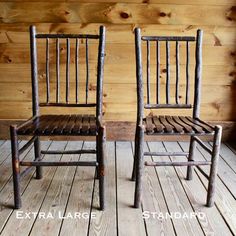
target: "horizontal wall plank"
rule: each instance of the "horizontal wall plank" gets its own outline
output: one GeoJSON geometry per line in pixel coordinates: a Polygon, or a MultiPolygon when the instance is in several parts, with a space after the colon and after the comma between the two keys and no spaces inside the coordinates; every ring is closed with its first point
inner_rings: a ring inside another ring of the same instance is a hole
{"type": "Polygon", "coordinates": [[[168,24],[172,25],[175,24],[186,24],[197,25],[201,24],[206,25],[216,25],[231,26],[235,25],[235,7],[229,6],[216,6],[200,5],[196,6],[190,5],[164,4],[143,4],[107,3],[79,3],[75,2],[65,3],[41,2],[2,2],[0,5],[0,22],[5,23],[36,22],[55,23],[63,22],[75,23],[120,23],[125,24],[129,23],[168,24]]]}
{"type": "MultiPolygon", "coordinates": [[[[88,3],[145,3],[150,4],[154,3],[163,4],[180,4],[180,5],[184,4],[188,4],[190,3],[189,0],[177,0],[179,1],[173,0],[117,0],[119,1],[111,0],[88,0],[90,1],[84,0],[50,0],[50,2],[69,2],[88,3]]],[[[208,0],[207,3],[207,5],[229,5],[236,4],[236,1],[234,0],[208,0]]],[[[191,2],[191,5],[199,5],[206,4],[206,1],[204,0],[196,0],[191,2]]],[[[8,0],[8,2],[24,2],[21,0],[8,0]]],[[[31,0],[31,2],[39,2],[39,0],[31,0]]],[[[40,0],[40,2],[48,2],[48,0],[40,0]]],[[[0,2],[6,2],[6,0],[0,0],[0,2]]]]}
{"type": "MultiPolygon", "coordinates": [[[[203,44],[208,44],[214,46],[235,45],[236,41],[236,31],[235,27],[229,27],[210,25],[211,26],[201,25],[168,25],[168,28],[166,25],[150,24],[139,24],[104,24],[107,30],[106,39],[106,43],[127,43],[134,44],[134,36],[133,31],[135,27],[140,27],[143,35],[156,35],[185,36],[187,35],[192,36],[196,36],[197,29],[202,29],[204,32],[203,44]]],[[[101,24],[97,23],[91,24],[69,23],[71,24],[63,23],[34,23],[38,33],[85,33],[96,34],[98,33],[98,29],[101,24]]],[[[0,23],[0,43],[29,43],[29,25],[33,23],[20,23],[8,24],[0,23]]]]}
{"type": "MultiPolygon", "coordinates": [[[[205,45],[203,48],[203,65],[234,65],[236,56],[235,46],[214,46],[205,45]]],[[[106,56],[105,61],[106,65],[109,64],[135,64],[135,57],[134,46],[129,44],[106,44],[106,56]]],[[[29,44],[0,44],[0,63],[29,63],[30,61],[29,44]]],[[[93,44],[90,46],[90,50],[89,59],[90,63],[97,63],[97,54],[95,53],[97,49],[97,45],[93,44]]],[[[38,63],[45,63],[45,49],[44,45],[38,45],[38,63]]],[[[180,64],[185,64],[186,62],[185,44],[181,42],[180,47],[180,64]]],[[[62,43],[60,54],[61,63],[65,63],[66,59],[66,48],[62,43]]],[[[170,44],[170,61],[173,62],[175,61],[175,43],[170,44]]],[[[195,49],[194,44],[191,44],[190,49],[190,64],[195,64],[194,53],[195,49]]],[[[85,48],[83,44],[80,49],[80,63],[83,64],[85,63],[85,48]]],[[[155,44],[151,44],[151,64],[156,64],[155,57],[155,44]]],[[[56,58],[55,51],[53,45],[51,45],[50,62],[55,63],[56,58]]],[[[164,64],[165,62],[165,46],[163,42],[161,45],[161,63],[164,64]]],[[[73,41],[71,43],[71,63],[74,63],[75,53],[73,41]]],[[[146,58],[145,47],[143,47],[143,56],[144,62],[146,58]]]]}
{"type": "MultiPolygon", "coordinates": [[[[103,94],[104,98],[104,102],[113,103],[117,103],[124,106],[129,103],[133,103],[135,106],[136,100],[136,84],[135,83],[131,84],[104,84],[104,89],[103,94]],[[120,96],[127,90],[130,92],[124,96],[120,96]]],[[[226,103],[232,100],[236,99],[236,85],[232,86],[226,85],[202,85],[202,98],[205,99],[201,102],[205,104],[215,102],[222,103],[226,103]]],[[[0,101],[31,102],[31,87],[29,83],[17,83],[17,86],[14,86],[14,84],[2,83],[0,85],[0,101]]],[[[91,102],[95,99],[96,93],[96,84],[89,83],[89,101],[91,102]]],[[[75,98],[75,83],[70,83],[69,97],[69,101],[72,102],[75,98]]],[[[185,90],[186,86],[180,84],[179,93],[180,98],[180,102],[185,103],[185,90]]],[[[39,94],[42,94],[42,98],[41,102],[45,102],[46,96],[46,88],[45,84],[40,84],[39,89],[39,94]]],[[[170,84],[170,102],[175,103],[175,86],[170,84]]],[[[55,102],[56,87],[56,83],[51,83],[50,89],[50,93],[52,96],[53,102],[55,102]]],[[[161,84],[160,90],[161,92],[160,96],[161,96],[160,102],[165,102],[165,85],[161,84]]],[[[155,86],[151,86],[150,90],[151,92],[150,101],[155,103],[155,86]]],[[[83,98],[85,97],[85,83],[80,84],[80,97],[83,98]]],[[[65,90],[65,82],[61,86],[61,99],[65,98],[66,91],[65,90]]],[[[144,96],[146,99],[146,87],[144,84],[144,96]]],[[[190,99],[191,101],[194,95],[190,92],[190,99]]],[[[192,82],[191,85],[192,88],[192,82]]]]}
{"type": "MultiPolygon", "coordinates": [[[[136,84],[117,84],[115,85],[105,84],[104,89],[104,99],[103,108],[106,120],[122,120],[135,121],[136,117],[136,84]],[[121,95],[125,91],[129,91],[125,96],[121,95]]],[[[231,120],[236,114],[236,108],[227,105],[232,101],[236,99],[235,89],[229,86],[202,86],[202,116],[204,119],[211,120],[213,116],[217,120],[231,120]]],[[[30,86],[23,83],[18,83],[16,88],[8,85],[9,84],[1,84],[0,89],[0,119],[24,119],[30,116],[31,112],[31,90],[30,86]]],[[[81,112],[90,113],[94,111],[94,109],[85,109],[83,108],[79,109],[65,108],[67,109],[55,108],[44,108],[44,113],[46,114],[52,112],[57,114],[61,112],[70,113],[70,112],[74,113],[81,112]]],[[[162,110],[158,110],[158,114],[166,114],[175,115],[177,111],[175,109],[169,110],[164,109],[162,110]]],[[[180,86],[180,101],[182,101],[184,97],[184,90],[185,86],[180,86]]],[[[190,110],[182,111],[180,111],[180,115],[192,115],[190,110]]],[[[171,92],[172,90],[170,101],[174,102],[173,86],[171,86],[171,92]]],[[[153,110],[146,110],[146,115],[150,112],[157,112],[153,110]]],[[[92,91],[91,99],[95,97],[94,91],[92,91]]],[[[163,85],[161,91],[165,90],[163,85]]],[[[155,95],[153,90],[152,86],[152,94],[155,95]]],[[[72,102],[72,96],[70,98],[72,102]]]]}
{"type": "MultiPolygon", "coordinates": [[[[203,66],[203,70],[202,81],[203,85],[210,85],[214,83],[214,85],[230,85],[235,83],[236,77],[236,70],[235,66],[226,65],[220,66],[214,66],[216,65],[209,66],[205,65],[207,66],[203,66]]],[[[131,84],[136,82],[136,69],[134,64],[128,64],[124,65],[116,64],[105,64],[104,73],[104,83],[109,84],[131,84]]],[[[14,64],[10,63],[8,64],[0,64],[0,83],[22,83],[26,82],[31,83],[31,77],[30,64],[14,64]]],[[[43,83],[46,81],[46,71],[45,64],[39,64],[38,70],[39,76],[39,81],[43,83]]],[[[55,83],[56,79],[56,66],[51,64],[50,69],[50,81],[55,83]]],[[[96,66],[90,68],[90,83],[96,83],[96,72],[97,74],[96,66]]],[[[151,83],[155,83],[156,67],[155,65],[151,65],[150,70],[152,74],[150,78],[151,83]]],[[[80,68],[79,75],[80,80],[85,81],[86,71],[85,65],[80,68]]],[[[180,65],[180,78],[183,78],[181,82],[185,85],[185,65],[180,65]]],[[[65,65],[61,66],[60,76],[62,81],[66,79],[65,65]]],[[[73,82],[75,79],[75,70],[74,65],[71,65],[70,69],[70,77],[73,82]]],[[[165,65],[161,64],[160,74],[161,78],[165,78],[166,74],[165,65]]],[[[170,72],[171,78],[175,78],[176,69],[174,66],[170,66],[170,72]]],[[[193,78],[194,69],[194,65],[190,65],[190,77],[193,78]]],[[[171,80],[170,83],[174,83],[174,80],[171,80]]],[[[145,73],[146,67],[144,67],[144,75],[145,73]]],[[[164,80],[161,80],[161,83],[164,83],[164,80]]]]}

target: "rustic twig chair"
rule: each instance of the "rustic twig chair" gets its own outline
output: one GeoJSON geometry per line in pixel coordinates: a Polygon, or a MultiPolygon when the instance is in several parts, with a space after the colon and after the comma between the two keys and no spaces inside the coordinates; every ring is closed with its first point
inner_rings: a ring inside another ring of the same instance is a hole
{"type": "Polygon", "coordinates": [[[135,139],[135,145],[134,164],[132,178],[135,182],[135,190],[134,207],[139,208],[141,200],[142,178],[144,165],[147,166],[187,166],[187,181],[192,179],[193,166],[196,166],[199,170],[209,181],[207,196],[207,201],[206,206],[211,207],[214,203],[214,199],[215,185],[217,173],[217,164],[219,155],[222,131],[221,126],[212,126],[203,121],[199,118],[200,114],[201,75],[202,65],[202,31],[198,29],[196,37],[185,37],[141,36],[141,32],[139,28],[135,28],[136,61],[137,95],[137,119],[135,139]],[[143,148],[144,140],[144,134],[149,135],[174,135],[178,137],[180,135],[186,135],[190,136],[190,147],[188,153],[160,152],[144,152],[143,148]],[[186,72],[184,97],[184,101],[179,98],[180,94],[179,90],[180,84],[179,68],[180,68],[179,45],[186,45],[186,72]],[[193,109],[193,116],[182,116],[158,115],[148,114],[145,118],[144,109],[162,109],[160,108],[185,109],[193,109]],[[189,66],[189,44],[196,41],[195,60],[195,75],[193,101],[193,105],[191,104],[189,96],[190,85],[189,66]],[[156,72],[155,91],[155,102],[152,103],[150,83],[150,43],[155,43],[156,72]],[[185,162],[144,162],[144,156],[185,156],[189,159],[185,162]],[[147,86],[147,103],[144,104],[142,57],[142,40],[147,44],[147,78],[146,82],[147,86]],[[171,98],[170,87],[170,43],[175,43],[175,58],[176,78],[174,84],[174,91],[171,98]],[[165,89],[160,91],[160,88],[164,81],[160,82],[160,44],[165,42],[166,64],[166,79],[164,83],[165,89]],[[194,151],[197,143],[211,154],[211,161],[194,161],[194,151]],[[214,137],[213,146],[212,150],[205,145],[198,136],[208,136],[210,135],[214,137]],[[209,177],[200,167],[200,165],[210,165],[210,172],[209,177]],[[160,92],[166,93],[163,100],[166,101],[161,102],[160,92]],[[176,100],[173,102],[170,100],[176,100]]]}
{"type": "Polygon", "coordinates": [[[14,190],[14,200],[15,208],[19,209],[21,206],[20,179],[21,175],[28,173],[31,168],[36,167],[36,179],[42,178],[42,166],[95,166],[97,171],[97,177],[99,180],[99,186],[100,208],[104,210],[104,154],[106,134],[102,119],[103,115],[102,111],[103,89],[103,73],[105,50],[105,27],[101,25],[99,35],[79,34],[37,34],[34,26],[30,26],[30,33],[31,60],[32,94],[32,103],[33,117],[18,126],[14,125],[10,127],[12,150],[12,159],[14,190]],[[82,150],[67,150],[69,151],[57,150],[46,151],[40,149],[40,136],[96,136],[96,149],[82,150]],[[37,38],[46,41],[46,90],[46,102],[42,103],[39,100],[38,66],[37,59],[37,38]],[[97,69],[97,80],[96,78],[97,88],[94,97],[96,97],[94,103],[89,102],[89,77],[90,73],[89,66],[89,41],[98,40],[97,69]],[[43,161],[42,154],[96,154],[96,160],[92,162],[86,161],[81,161],[65,162],[61,161],[53,162],[43,161]],[[92,107],[96,110],[96,114],[92,115],[80,114],[83,113],[64,115],[66,114],[46,115],[40,115],[39,108],[44,106],[51,107],[64,107],[88,109],[92,107]],[[50,96],[50,85],[52,86],[52,78],[49,79],[49,65],[52,59],[49,54],[50,43],[49,40],[53,41],[55,46],[55,62],[56,72],[54,86],[55,96],[50,96]],[[62,76],[60,76],[60,66],[62,63],[60,60],[61,42],[64,42],[66,50],[66,67],[65,83],[62,85],[62,76]],[[78,98],[84,95],[79,82],[79,62],[80,58],[85,61],[85,98],[81,99],[78,98]],[[35,156],[35,160],[31,161],[20,161],[19,157],[22,152],[28,148],[32,144],[34,144],[35,156]],[[74,51],[75,76],[71,78],[69,73],[70,69],[70,61],[71,43],[74,43],[75,53],[74,51]],[[34,136],[19,150],[18,140],[19,135],[34,136]],[[84,57],[80,56],[80,44],[84,43],[84,57]],[[73,91],[73,102],[71,93],[73,89],[69,87],[73,79],[75,85],[73,91]],[[29,166],[25,170],[20,173],[20,166],[29,166]],[[65,90],[65,96],[60,92],[65,90]]]}

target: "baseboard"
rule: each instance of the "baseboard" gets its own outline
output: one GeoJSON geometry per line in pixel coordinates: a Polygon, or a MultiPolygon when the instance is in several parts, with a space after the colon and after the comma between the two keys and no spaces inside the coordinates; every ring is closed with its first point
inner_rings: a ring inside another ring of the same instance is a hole
{"type": "MultiPolygon", "coordinates": [[[[108,121],[106,122],[107,134],[107,140],[112,141],[133,141],[134,139],[135,127],[135,123],[133,122],[125,122],[121,121],[117,122],[113,121],[108,121]]],[[[221,121],[217,122],[216,121],[212,122],[208,122],[214,125],[217,124],[222,125],[223,129],[223,138],[222,136],[223,141],[235,140],[236,136],[236,122],[230,121],[221,121]]],[[[0,139],[9,139],[9,126],[12,124],[18,124],[22,122],[22,120],[0,120],[0,139]]],[[[146,136],[146,140],[149,141],[153,140],[154,141],[176,141],[176,136],[146,136]]],[[[73,137],[62,136],[59,136],[55,137],[50,137],[50,140],[93,140],[93,138],[91,137],[77,137],[73,136],[73,137]]],[[[190,138],[187,136],[179,136],[178,139],[180,141],[186,141],[190,138]]],[[[47,137],[43,137],[43,139],[48,139],[47,137]]],[[[207,140],[211,140],[209,139],[204,139],[207,140]]]]}

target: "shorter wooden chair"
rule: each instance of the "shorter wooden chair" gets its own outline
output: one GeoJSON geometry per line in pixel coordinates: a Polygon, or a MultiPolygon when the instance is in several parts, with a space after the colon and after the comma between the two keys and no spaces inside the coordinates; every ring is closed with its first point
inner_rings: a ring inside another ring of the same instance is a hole
{"type": "Polygon", "coordinates": [[[105,27],[101,26],[99,35],[81,34],[37,34],[34,26],[30,26],[30,33],[32,92],[32,103],[33,117],[18,126],[14,125],[10,127],[12,154],[13,182],[14,182],[14,200],[15,208],[19,209],[21,206],[20,179],[21,175],[25,175],[32,167],[36,167],[36,179],[42,178],[42,166],[92,166],[96,167],[99,186],[100,208],[104,210],[104,158],[106,131],[103,122],[102,104],[103,98],[103,72],[105,52],[105,27]],[[56,150],[48,151],[40,149],[40,136],[96,136],[96,149],[80,150],[70,150],[66,151],[60,150],[56,150]],[[96,160],[92,161],[78,161],[68,162],[58,161],[51,162],[42,160],[42,154],[86,154],[96,154],[96,160]],[[63,108],[60,114],[39,115],[39,107],[50,107],[53,111],[53,107],[81,109],[87,110],[92,109],[94,114],[89,114],[80,112],[75,114],[63,114],[63,108]],[[96,40],[98,44],[93,43],[91,45],[95,54],[95,64],[97,56],[97,75],[95,75],[95,89],[90,89],[89,50],[89,42],[96,40]],[[46,86],[41,84],[46,95],[46,102],[39,102],[39,91],[38,74],[38,59],[41,63],[45,58],[46,77],[45,82],[46,86]],[[20,160],[20,154],[32,144],[34,144],[35,158],[33,161],[28,161],[20,160]],[[45,56],[37,56],[37,46],[36,41],[40,39],[45,42],[38,51],[42,54],[42,46],[46,44],[45,51],[45,56]],[[20,150],[18,143],[18,136],[33,136],[20,150]],[[79,73],[79,60],[84,61],[85,72],[84,81],[79,83],[82,79],[79,73]],[[70,61],[73,54],[75,76],[70,76],[70,61]],[[55,60],[55,76],[50,77],[50,71],[51,62],[55,60]],[[65,77],[60,76],[60,67],[65,61],[65,77]],[[93,98],[89,99],[89,90],[95,90],[93,98]],[[30,166],[21,172],[20,171],[20,166],[30,166]],[[55,45],[53,54],[49,54],[53,45],[55,45]],[[72,43],[75,50],[71,53],[72,43]],[[54,97],[49,93],[54,90],[54,97]],[[64,48],[66,53],[63,56],[64,48]],[[91,99],[95,100],[92,104],[91,99]],[[94,47],[98,45],[98,48],[94,47]],[[70,86],[73,82],[73,86],[70,86]]]}
{"type": "Polygon", "coordinates": [[[200,105],[201,83],[202,57],[202,38],[203,32],[198,29],[196,37],[141,36],[141,32],[139,28],[135,28],[136,61],[137,95],[137,119],[135,139],[135,146],[134,163],[132,179],[136,181],[135,186],[135,194],[134,205],[137,209],[140,205],[141,200],[142,178],[144,165],[147,166],[187,166],[187,181],[192,179],[193,166],[196,166],[199,170],[209,181],[207,195],[207,201],[206,206],[211,207],[214,203],[214,199],[217,171],[217,164],[219,155],[222,131],[221,126],[213,126],[200,119],[200,105]],[[143,152],[144,134],[149,135],[157,135],[161,136],[168,135],[179,137],[181,135],[190,136],[190,147],[188,153],[156,152],[143,152]],[[190,89],[189,68],[190,53],[189,44],[196,42],[195,59],[195,74],[193,100],[193,105],[190,101],[189,94],[190,89]],[[193,116],[184,116],[178,113],[174,116],[168,115],[156,115],[150,114],[145,117],[144,113],[144,109],[193,109],[193,116]],[[180,62],[179,51],[180,46],[186,45],[186,55],[185,59],[186,67],[185,89],[181,93],[181,97],[179,92],[180,82],[180,62]],[[185,162],[144,162],[144,156],[185,156],[189,159],[185,162]],[[154,103],[152,103],[153,99],[150,86],[153,82],[151,84],[150,67],[150,57],[151,53],[150,46],[153,43],[155,47],[154,53],[156,60],[156,75],[154,93],[154,103]],[[142,57],[142,41],[146,42],[147,50],[147,59],[146,63],[147,67],[146,94],[148,103],[144,104],[142,57]],[[211,161],[194,161],[194,152],[197,143],[211,154],[211,161]],[[160,43],[164,43],[166,67],[165,69],[166,75],[165,81],[160,80],[160,43]],[[170,43],[174,44],[175,48],[175,57],[173,61],[177,64],[174,65],[176,77],[174,81],[170,79],[170,43]],[[212,150],[205,145],[199,137],[213,136],[213,146],[212,150]],[[210,172],[209,176],[201,169],[200,165],[210,165],[210,172]],[[159,96],[161,92],[165,93],[164,99],[159,96]]]}

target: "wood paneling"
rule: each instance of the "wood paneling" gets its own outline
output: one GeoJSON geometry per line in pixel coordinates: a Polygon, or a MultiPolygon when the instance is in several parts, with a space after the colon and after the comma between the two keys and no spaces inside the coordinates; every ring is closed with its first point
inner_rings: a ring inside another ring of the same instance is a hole
{"type": "MultiPolygon", "coordinates": [[[[189,0],[177,0],[179,1],[173,0],[117,0],[88,0],[50,0],[50,2],[71,2],[88,3],[86,2],[95,3],[148,3],[146,4],[150,3],[169,4],[181,4],[179,5],[185,4],[189,4],[189,0]]],[[[207,5],[225,5],[236,4],[236,1],[234,0],[208,0],[207,3],[207,5]]],[[[193,2],[191,2],[191,4],[198,5],[206,4],[206,1],[204,0],[196,0],[193,2]]],[[[8,2],[22,2],[22,0],[8,0],[8,2]]],[[[39,2],[39,0],[31,0],[31,2],[39,2]]],[[[47,2],[47,0],[40,0],[40,2],[47,2]]],[[[0,0],[0,2],[6,2],[6,0],[0,0]]]]}
{"type": "MultiPolygon", "coordinates": [[[[234,27],[230,27],[210,25],[204,25],[201,23],[198,25],[192,25],[188,24],[184,25],[167,25],[169,26],[158,24],[111,24],[108,23],[104,24],[109,32],[106,36],[106,42],[111,43],[119,43],[133,44],[134,36],[133,31],[134,27],[141,27],[143,34],[150,35],[158,35],[185,36],[187,35],[192,36],[196,36],[196,31],[199,27],[204,30],[204,39],[203,44],[207,44],[215,46],[235,45],[236,41],[236,36],[234,27]]],[[[89,33],[96,34],[99,26],[102,24],[100,23],[90,23],[86,24],[74,23],[66,24],[68,23],[34,23],[37,27],[37,31],[41,33],[89,33]]],[[[27,23],[20,23],[8,24],[0,23],[0,43],[29,43],[29,25],[32,24],[31,22],[27,23]]]]}
{"type": "MultiPolygon", "coordinates": [[[[215,47],[204,45],[203,48],[203,65],[234,65],[236,58],[236,53],[234,45],[215,47]]],[[[134,46],[130,44],[112,44],[110,43],[106,45],[106,64],[124,64],[126,65],[132,63],[133,65],[135,61],[134,50],[134,46]]],[[[29,50],[29,46],[25,44],[0,44],[0,63],[28,63],[30,60],[29,50]]],[[[90,47],[89,61],[94,64],[97,62],[97,56],[94,52],[97,50],[97,45],[93,44],[90,47]]],[[[45,47],[42,45],[38,45],[38,63],[45,63],[45,47]]],[[[61,63],[66,62],[66,47],[63,43],[61,46],[61,63]]],[[[85,49],[83,44],[80,51],[80,56],[81,58],[80,63],[85,64],[85,49]]],[[[153,43],[151,46],[151,64],[155,64],[155,46],[153,43]]],[[[175,59],[175,49],[173,43],[170,48],[170,59],[173,63],[175,59]]],[[[190,64],[192,65],[195,63],[194,58],[194,48],[191,44],[190,51],[190,64]]],[[[161,52],[163,56],[161,58],[161,64],[165,64],[165,46],[162,42],[161,47],[161,52]]],[[[55,64],[56,56],[56,52],[52,50],[50,54],[50,62],[55,64]]],[[[75,49],[73,44],[71,44],[71,63],[73,63],[75,57],[74,55],[75,49]]],[[[180,58],[180,64],[185,64],[186,61],[185,54],[180,58]]],[[[185,45],[181,43],[180,48],[180,52],[185,50],[185,45]]],[[[143,58],[145,61],[146,57],[145,50],[143,50],[143,58]]]]}
{"type": "MultiPolygon", "coordinates": [[[[221,65],[223,66],[215,65],[203,65],[203,85],[211,85],[213,80],[215,85],[229,85],[234,84],[236,77],[236,70],[234,65],[221,65]]],[[[135,64],[128,64],[124,65],[118,64],[111,64],[107,63],[105,67],[105,84],[135,84],[135,64]]],[[[28,63],[22,64],[5,63],[0,63],[0,84],[5,83],[17,83],[26,82],[30,83],[30,67],[28,63]]],[[[39,64],[39,81],[45,82],[46,76],[46,71],[45,64],[39,64]]],[[[91,80],[89,80],[93,83],[95,83],[96,68],[95,66],[90,68],[91,80]]],[[[51,79],[55,81],[56,75],[56,69],[55,65],[50,67],[50,75],[51,79]]],[[[86,70],[83,66],[79,71],[80,78],[84,79],[86,75],[86,70]]],[[[185,67],[183,64],[180,68],[180,78],[185,78],[185,67]]],[[[72,64],[70,73],[71,77],[71,80],[75,80],[75,70],[72,64]]],[[[165,65],[161,65],[161,78],[165,78],[166,74],[165,70],[165,65]]],[[[61,66],[61,79],[65,79],[65,66],[61,66]]],[[[171,75],[174,79],[175,71],[175,67],[171,65],[171,75]]],[[[190,66],[191,75],[192,77],[194,69],[194,65],[190,66]]],[[[155,65],[151,65],[151,71],[155,71],[156,67],[155,65]]],[[[151,82],[154,83],[155,81],[155,77],[151,75],[151,82]]],[[[170,83],[174,82],[172,79],[170,83]]],[[[161,82],[164,83],[163,79],[161,82]]]]}
{"type": "MultiPolygon", "coordinates": [[[[235,0],[198,0],[194,1],[182,0],[121,0],[117,1],[111,0],[78,0],[27,1],[13,0],[7,1],[0,0],[0,119],[25,119],[31,116],[31,89],[29,45],[29,25],[35,24],[39,33],[88,33],[97,34],[99,25],[104,24],[107,29],[107,37],[104,88],[104,112],[106,120],[123,121],[136,121],[136,89],[134,43],[133,29],[137,26],[141,27],[143,34],[148,35],[195,36],[198,27],[204,30],[203,45],[203,70],[202,93],[202,105],[201,114],[203,119],[212,120],[235,120],[236,114],[236,109],[233,105],[236,97],[235,83],[236,79],[236,13],[235,0]]],[[[98,45],[91,41],[91,48],[89,57],[91,61],[90,78],[91,99],[94,99],[96,84],[96,63],[97,57],[94,53],[98,45]]],[[[40,91],[44,93],[46,67],[45,66],[45,46],[42,39],[39,43],[39,71],[40,91]]],[[[51,43],[50,58],[52,63],[50,67],[51,92],[55,91],[55,62],[54,43],[51,43]]],[[[84,87],[86,72],[84,63],[85,47],[82,41],[80,53],[81,57],[79,77],[83,80],[80,84],[84,87]]],[[[165,63],[165,48],[164,44],[161,48],[161,83],[164,84],[166,76],[165,63]]],[[[171,44],[171,80],[171,85],[175,80],[175,47],[171,44]]],[[[185,57],[180,56],[180,74],[183,94],[185,82],[185,57]]],[[[155,51],[151,55],[151,83],[155,83],[155,51]]],[[[71,60],[71,81],[75,78],[74,56],[74,45],[72,41],[71,60]]],[[[66,46],[61,43],[61,62],[65,61],[66,46]]],[[[193,56],[190,60],[191,77],[193,80],[194,64],[193,56]]],[[[60,71],[61,81],[65,80],[65,66],[62,66],[60,71]]],[[[185,45],[181,45],[180,52],[185,50],[185,45]]],[[[55,108],[53,112],[59,112],[60,108],[55,108]]],[[[50,108],[45,108],[44,113],[48,112],[50,108]]],[[[145,48],[142,55],[146,58],[145,48]]],[[[144,62],[144,80],[146,71],[144,62]]],[[[170,115],[177,111],[170,110],[170,115]]],[[[84,112],[92,113],[92,109],[84,112]]],[[[75,84],[71,83],[72,90],[75,84]]],[[[193,45],[190,52],[194,51],[193,45]]],[[[160,114],[166,111],[161,110],[160,114]]]]}
{"type": "Polygon", "coordinates": [[[212,6],[208,5],[188,5],[166,4],[160,4],[110,3],[82,3],[72,2],[68,3],[40,2],[17,2],[13,3],[9,2],[0,3],[0,22],[5,23],[43,22],[48,23],[50,22],[55,23],[61,22],[74,23],[76,22],[81,23],[113,23],[115,24],[120,23],[124,24],[131,23],[143,23],[147,24],[151,23],[160,24],[186,24],[197,25],[201,24],[206,25],[214,25],[235,26],[235,13],[236,9],[228,6],[220,6],[216,5],[212,6]]]}

